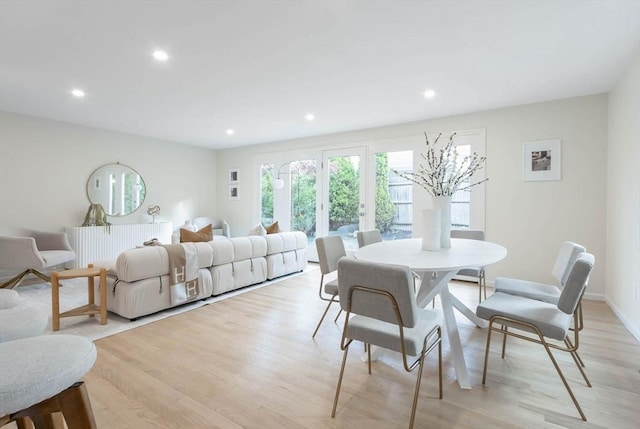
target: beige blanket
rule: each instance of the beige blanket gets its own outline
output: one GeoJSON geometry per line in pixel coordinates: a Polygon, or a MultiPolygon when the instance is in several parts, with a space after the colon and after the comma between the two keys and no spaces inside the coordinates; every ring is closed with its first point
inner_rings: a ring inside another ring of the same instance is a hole
{"type": "Polygon", "coordinates": [[[169,275],[170,279],[171,305],[176,305],[198,299],[200,292],[198,277],[197,249],[194,243],[181,243],[177,244],[163,245],[168,252],[169,262],[169,275]]]}

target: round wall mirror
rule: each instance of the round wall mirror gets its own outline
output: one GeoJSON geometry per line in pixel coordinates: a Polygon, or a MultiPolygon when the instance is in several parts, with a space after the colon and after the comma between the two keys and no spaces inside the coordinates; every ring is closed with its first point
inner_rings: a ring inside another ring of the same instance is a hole
{"type": "Polygon", "coordinates": [[[146,188],[145,183],[141,176],[134,170],[127,166],[118,163],[104,165],[93,172],[88,181],[87,186],[87,194],[91,203],[102,205],[107,215],[112,216],[125,216],[132,213],[140,207],[144,201],[146,194],[146,188]]]}

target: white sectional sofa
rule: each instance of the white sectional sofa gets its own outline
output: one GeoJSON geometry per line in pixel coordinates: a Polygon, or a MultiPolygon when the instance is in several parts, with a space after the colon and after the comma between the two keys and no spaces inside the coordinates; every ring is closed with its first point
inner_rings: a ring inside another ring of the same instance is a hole
{"type": "MultiPolygon", "coordinates": [[[[196,243],[200,292],[198,299],[202,299],[304,270],[307,265],[307,236],[301,232],[284,232],[263,236],[253,236],[228,238],[216,235],[213,240],[207,243],[196,243]]],[[[163,246],[150,246],[126,250],[119,255],[107,278],[108,288],[108,310],[127,318],[133,319],[160,311],[171,307],[168,254],[163,246]]]]}

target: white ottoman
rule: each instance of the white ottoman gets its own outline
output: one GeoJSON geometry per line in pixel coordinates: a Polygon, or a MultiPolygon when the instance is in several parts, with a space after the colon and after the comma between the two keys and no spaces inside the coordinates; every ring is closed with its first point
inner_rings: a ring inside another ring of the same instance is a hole
{"type": "Polygon", "coordinates": [[[37,310],[34,306],[30,305],[26,299],[20,297],[16,290],[0,289],[0,343],[13,340],[42,334],[46,328],[49,316],[47,313],[37,310]]]}
{"type": "Polygon", "coordinates": [[[93,343],[84,337],[69,335],[52,335],[26,338],[0,343],[0,421],[4,419],[10,421],[25,417],[40,417],[45,414],[61,410],[69,428],[94,428],[95,424],[87,393],[83,383],[78,383],[81,379],[92,367],[96,359],[97,352],[93,343]]]}

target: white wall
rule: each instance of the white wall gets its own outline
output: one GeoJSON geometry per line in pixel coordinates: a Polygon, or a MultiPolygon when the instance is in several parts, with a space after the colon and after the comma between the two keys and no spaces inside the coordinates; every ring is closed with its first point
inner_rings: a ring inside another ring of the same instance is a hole
{"type": "Polygon", "coordinates": [[[175,227],[196,216],[216,216],[216,152],[212,150],[43,119],[0,111],[0,235],[18,235],[27,230],[62,231],[64,226],[80,226],[90,203],[86,194],[86,183],[92,172],[103,164],[119,162],[137,170],[146,182],[147,196],[141,208],[132,214],[124,217],[109,217],[109,221],[116,224],[149,223],[152,217],[146,214],[148,205],[159,205],[162,211],[155,221],[172,221],[175,227]]]}
{"type": "Polygon", "coordinates": [[[609,262],[606,273],[607,286],[606,290],[607,301],[631,332],[640,340],[640,51],[631,66],[609,94],[608,166],[607,211],[607,258],[609,262]]]}
{"type": "Polygon", "coordinates": [[[486,239],[505,245],[509,252],[507,259],[488,267],[488,277],[507,275],[547,282],[553,282],[550,272],[561,243],[570,240],[583,244],[595,255],[597,261],[588,292],[591,297],[602,298],[605,292],[606,250],[606,220],[607,96],[602,94],[417,122],[228,150],[218,151],[218,215],[230,220],[233,235],[246,234],[254,221],[256,212],[257,172],[252,171],[254,154],[349,144],[370,145],[382,140],[415,135],[417,148],[423,143],[423,132],[486,129],[486,175],[490,179],[486,186],[486,239]],[[550,139],[562,139],[562,181],[522,182],[523,143],[550,139]],[[231,201],[226,198],[227,186],[226,174],[229,168],[239,168],[241,173],[241,199],[231,201]]]}

